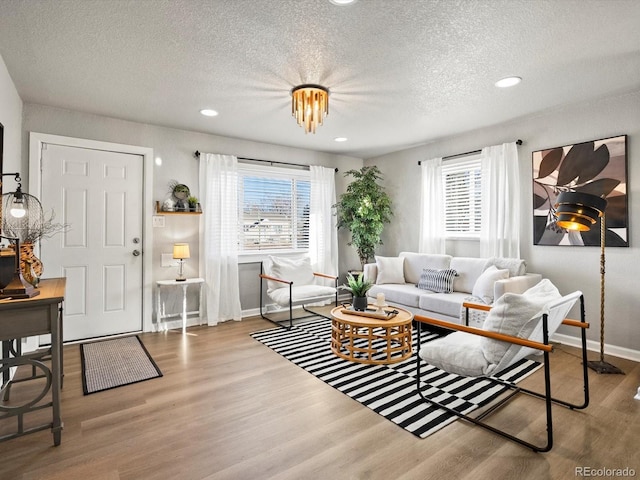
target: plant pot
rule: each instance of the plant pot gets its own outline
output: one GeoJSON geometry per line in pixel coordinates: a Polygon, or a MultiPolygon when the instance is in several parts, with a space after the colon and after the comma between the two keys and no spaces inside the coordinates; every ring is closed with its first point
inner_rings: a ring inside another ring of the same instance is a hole
{"type": "Polygon", "coordinates": [[[359,311],[365,311],[367,307],[368,303],[367,297],[355,297],[354,295],[353,300],[353,306],[354,310],[359,311]]]}

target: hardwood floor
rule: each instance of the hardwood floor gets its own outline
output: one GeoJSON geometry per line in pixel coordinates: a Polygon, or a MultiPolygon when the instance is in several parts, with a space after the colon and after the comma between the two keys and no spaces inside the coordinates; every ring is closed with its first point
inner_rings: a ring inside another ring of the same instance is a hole
{"type": "MultiPolygon", "coordinates": [[[[554,406],[555,447],[547,454],[535,453],[460,420],[422,441],[307,373],[249,337],[249,333],[274,326],[258,317],[216,326],[189,328],[187,336],[174,332],[141,334],[142,340],[163,373],[163,377],[87,396],[82,395],[79,346],[64,347],[65,375],[62,403],[64,426],[61,445],[54,448],[49,430],[0,443],[0,479],[182,479],[487,479],[551,479],[576,478],[576,467],[605,468],[632,468],[640,477],[640,402],[632,399],[640,383],[640,364],[620,359],[612,359],[627,375],[599,375],[590,371],[591,405],[582,412],[554,406]]],[[[495,424],[531,435],[532,440],[544,438],[544,411],[542,401],[522,396],[496,414],[495,424]]],[[[554,394],[577,399],[580,394],[580,362],[575,349],[559,346],[552,355],[554,394]]],[[[540,384],[541,374],[536,373],[526,381],[529,386],[540,384]]]]}

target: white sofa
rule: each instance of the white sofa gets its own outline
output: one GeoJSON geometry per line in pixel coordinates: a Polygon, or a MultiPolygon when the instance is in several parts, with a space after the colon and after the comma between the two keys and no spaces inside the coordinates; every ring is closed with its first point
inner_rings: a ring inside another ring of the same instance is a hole
{"type": "MultiPolygon", "coordinates": [[[[521,259],[454,257],[447,255],[423,254],[408,252],[401,252],[398,257],[376,257],[376,263],[365,264],[363,278],[374,283],[367,295],[374,301],[381,292],[389,305],[399,306],[417,314],[456,323],[464,323],[464,313],[462,307],[463,301],[490,304],[507,292],[522,293],[539,282],[543,277],[539,274],[526,272],[526,263],[521,259]],[[440,283],[433,289],[439,290],[442,283],[451,289],[450,294],[424,289],[433,285],[429,281],[443,273],[440,283]],[[447,282],[447,278],[453,275],[450,270],[456,271],[451,281],[447,282]],[[422,277],[421,289],[417,286],[422,277]]],[[[484,315],[476,315],[469,316],[471,325],[477,325],[483,322],[484,315]]]]}

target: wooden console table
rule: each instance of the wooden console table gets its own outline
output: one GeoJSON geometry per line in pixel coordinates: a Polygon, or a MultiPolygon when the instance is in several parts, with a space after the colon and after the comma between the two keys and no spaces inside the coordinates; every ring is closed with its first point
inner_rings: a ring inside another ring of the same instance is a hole
{"type": "Polygon", "coordinates": [[[0,405],[0,421],[17,416],[17,428],[15,432],[0,437],[0,442],[20,436],[51,428],[55,446],[61,443],[61,432],[63,427],[60,410],[60,395],[63,368],[62,363],[62,311],[66,282],[66,278],[54,278],[40,281],[40,295],[26,299],[13,300],[9,299],[0,301],[0,339],[2,343],[2,357],[0,361],[0,371],[2,378],[0,405]],[[11,386],[16,383],[31,380],[35,378],[46,378],[45,387],[32,399],[19,405],[10,405],[8,401],[11,386]],[[23,338],[51,333],[51,345],[48,349],[22,354],[20,342],[23,338]],[[44,424],[24,429],[24,415],[45,408],[52,408],[52,421],[44,424]],[[32,376],[25,379],[10,380],[10,369],[22,365],[31,366],[34,372],[32,376]],[[43,361],[44,356],[50,356],[51,361],[50,369],[43,361]],[[50,390],[51,402],[41,402],[50,390]],[[35,369],[39,369],[43,374],[35,375],[35,369]]]}

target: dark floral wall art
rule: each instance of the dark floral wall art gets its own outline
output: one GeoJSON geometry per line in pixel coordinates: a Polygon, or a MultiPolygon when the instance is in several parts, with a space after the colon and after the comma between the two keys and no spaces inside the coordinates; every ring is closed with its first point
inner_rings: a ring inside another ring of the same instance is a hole
{"type": "Polygon", "coordinates": [[[558,227],[554,218],[554,204],[559,193],[565,191],[576,191],[603,196],[608,202],[605,214],[605,243],[607,247],[629,247],[628,222],[626,137],[627,135],[619,136],[533,152],[533,199],[534,245],[573,245],[600,246],[600,226],[599,221],[589,232],[569,232],[558,227]]]}

